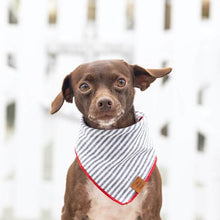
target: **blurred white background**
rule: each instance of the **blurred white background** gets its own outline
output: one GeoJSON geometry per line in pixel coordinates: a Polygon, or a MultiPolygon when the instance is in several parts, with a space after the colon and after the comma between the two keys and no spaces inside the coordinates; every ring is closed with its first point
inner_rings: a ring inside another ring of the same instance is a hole
{"type": "Polygon", "coordinates": [[[61,214],[67,169],[74,159],[74,146],[78,133],[78,127],[80,115],[73,104],[65,104],[59,112],[51,117],[49,113],[51,100],[60,92],[63,78],[81,63],[98,59],[117,58],[123,59],[132,64],[138,64],[148,68],[173,67],[173,73],[168,77],[158,80],[145,92],[136,91],[135,108],[146,113],[149,119],[150,128],[158,155],[158,163],[163,179],[163,203],[162,214],[163,220],[220,220],[220,96],[220,0],[214,0],[108,0],[0,0],[0,7],[0,198],[0,220],[59,220],[61,214]]]}

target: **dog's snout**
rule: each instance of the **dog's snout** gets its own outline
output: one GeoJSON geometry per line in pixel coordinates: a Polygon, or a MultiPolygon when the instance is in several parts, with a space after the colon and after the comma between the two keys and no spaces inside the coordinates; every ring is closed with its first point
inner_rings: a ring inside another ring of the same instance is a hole
{"type": "Polygon", "coordinates": [[[112,109],[114,104],[112,99],[110,98],[100,98],[97,102],[97,107],[99,110],[106,111],[112,109]]]}

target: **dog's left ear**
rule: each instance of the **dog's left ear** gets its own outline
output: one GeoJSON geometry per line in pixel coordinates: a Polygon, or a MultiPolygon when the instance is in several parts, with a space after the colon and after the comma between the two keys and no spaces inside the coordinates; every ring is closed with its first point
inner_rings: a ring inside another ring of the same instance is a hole
{"type": "Polygon", "coordinates": [[[51,109],[50,113],[53,114],[57,112],[62,106],[65,100],[70,103],[74,102],[73,101],[73,95],[74,97],[73,91],[71,85],[71,73],[64,78],[62,86],[62,90],[56,97],[53,101],[51,105],[51,109]]]}
{"type": "Polygon", "coordinates": [[[162,77],[168,74],[172,71],[172,68],[168,67],[170,68],[152,69],[145,69],[137,65],[132,65],[134,77],[134,86],[138,88],[143,91],[147,89],[154,80],[155,82],[156,78],[158,78],[162,77]]]}

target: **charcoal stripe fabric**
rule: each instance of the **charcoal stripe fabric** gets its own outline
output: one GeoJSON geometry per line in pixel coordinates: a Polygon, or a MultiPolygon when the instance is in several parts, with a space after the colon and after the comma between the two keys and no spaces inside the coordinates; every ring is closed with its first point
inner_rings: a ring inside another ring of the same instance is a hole
{"type": "Polygon", "coordinates": [[[83,118],[81,120],[81,128],[75,150],[78,161],[81,167],[86,174],[101,191],[120,204],[126,204],[132,201],[137,194],[130,186],[137,176],[141,177],[145,181],[148,179],[156,162],[155,150],[149,135],[146,118],[142,112],[136,112],[137,123],[125,128],[109,130],[102,130],[89,127],[85,124],[83,118]]]}

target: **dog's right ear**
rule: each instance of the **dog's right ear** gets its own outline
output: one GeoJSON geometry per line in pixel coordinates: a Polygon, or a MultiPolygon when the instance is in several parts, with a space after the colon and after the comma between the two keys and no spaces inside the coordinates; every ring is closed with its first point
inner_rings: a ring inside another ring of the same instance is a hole
{"type": "Polygon", "coordinates": [[[162,77],[168,74],[172,71],[172,68],[168,67],[169,68],[153,69],[145,69],[140,66],[136,65],[131,65],[133,70],[134,78],[134,86],[138,88],[142,91],[146,90],[150,85],[153,82],[158,78],[162,77]]]}
{"type": "Polygon", "coordinates": [[[62,106],[65,100],[70,103],[74,102],[73,101],[73,95],[74,97],[73,90],[71,84],[71,73],[64,78],[64,79],[62,87],[62,90],[56,97],[53,101],[51,105],[51,109],[50,113],[53,114],[57,112],[62,106]]]}

